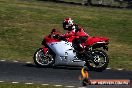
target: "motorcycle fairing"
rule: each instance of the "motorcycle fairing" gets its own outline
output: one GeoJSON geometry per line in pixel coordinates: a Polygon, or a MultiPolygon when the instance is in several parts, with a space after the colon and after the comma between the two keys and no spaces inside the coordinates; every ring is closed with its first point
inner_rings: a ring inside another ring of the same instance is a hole
{"type": "Polygon", "coordinates": [[[55,65],[67,65],[71,66],[69,65],[74,66],[84,66],[85,62],[80,60],[80,61],[77,62],[73,60],[77,59],[76,54],[76,52],[74,52],[74,48],[72,47],[72,43],[71,42],[61,41],[59,42],[55,42],[46,44],[53,50],[53,52],[56,54],[55,59],[55,65]]]}
{"type": "Polygon", "coordinates": [[[109,39],[108,38],[100,37],[89,37],[86,41],[86,45],[89,46],[93,45],[93,44],[101,42],[102,43],[108,43],[109,39]]]}

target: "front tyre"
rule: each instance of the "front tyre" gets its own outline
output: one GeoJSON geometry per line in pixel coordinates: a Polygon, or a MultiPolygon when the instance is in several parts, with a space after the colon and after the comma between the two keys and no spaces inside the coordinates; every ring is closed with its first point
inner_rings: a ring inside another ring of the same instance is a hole
{"type": "Polygon", "coordinates": [[[94,50],[92,53],[93,59],[95,60],[89,61],[86,62],[86,66],[91,70],[100,72],[106,69],[108,65],[109,61],[108,55],[103,51],[101,50],[94,50]]]}
{"type": "Polygon", "coordinates": [[[35,64],[40,67],[49,67],[53,65],[54,63],[54,58],[53,57],[49,52],[48,50],[44,55],[43,49],[41,48],[37,50],[34,55],[33,59],[35,64]]]}

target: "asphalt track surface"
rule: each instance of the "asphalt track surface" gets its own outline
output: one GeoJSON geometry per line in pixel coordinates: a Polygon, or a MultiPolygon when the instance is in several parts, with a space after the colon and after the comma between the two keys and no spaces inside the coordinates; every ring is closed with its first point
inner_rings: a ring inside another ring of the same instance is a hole
{"type": "MultiPolygon", "coordinates": [[[[44,83],[51,84],[51,85],[55,84],[69,86],[74,86],[78,87],[81,86],[81,81],[77,78],[80,76],[81,72],[81,68],[70,67],[66,68],[67,67],[48,68],[39,68],[34,65],[35,64],[30,64],[19,62],[4,62],[0,61],[0,80],[7,81],[7,82],[10,81],[27,82],[44,83]]],[[[128,71],[122,70],[121,71],[117,70],[106,70],[102,72],[97,72],[89,71],[90,78],[93,79],[128,79],[132,81],[132,71],[128,71]]],[[[129,88],[127,87],[111,87],[114,88],[129,88]]],[[[107,88],[109,88],[108,86],[107,88]]]]}

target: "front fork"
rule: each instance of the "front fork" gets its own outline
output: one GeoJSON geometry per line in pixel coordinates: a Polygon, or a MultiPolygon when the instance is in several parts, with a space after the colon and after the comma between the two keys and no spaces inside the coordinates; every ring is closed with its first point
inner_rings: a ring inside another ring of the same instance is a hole
{"type": "Polygon", "coordinates": [[[48,50],[48,48],[44,46],[42,46],[42,47],[44,54],[45,55],[48,50]]]}

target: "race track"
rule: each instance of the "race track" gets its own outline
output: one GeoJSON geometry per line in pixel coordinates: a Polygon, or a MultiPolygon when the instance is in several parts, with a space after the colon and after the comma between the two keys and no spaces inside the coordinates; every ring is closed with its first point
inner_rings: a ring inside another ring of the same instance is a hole
{"type": "MultiPolygon", "coordinates": [[[[32,64],[25,63],[19,62],[6,62],[0,61],[0,82],[1,80],[6,81],[12,81],[25,82],[29,82],[42,83],[63,85],[76,86],[81,86],[81,82],[78,78],[81,73],[80,74],[80,69],[82,68],[68,68],[64,67],[52,68],[39,68],[32,64]]],[[[106,70],[102,72],[95,72],[89,71],[90,78],[93,79],[128,79],[132,80],[132,71],[128,71],[122,70],[121,71],[117,70],[106,70]]]]}

